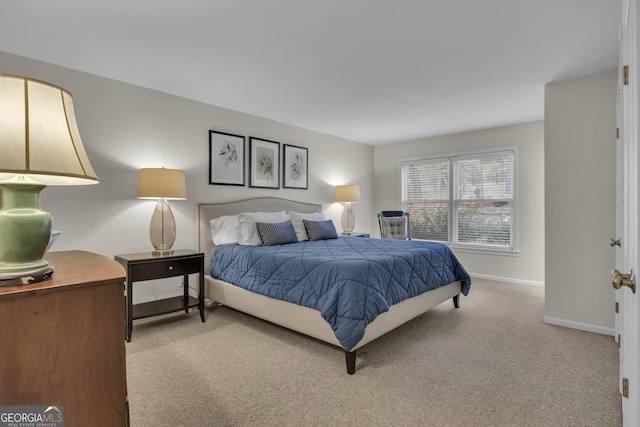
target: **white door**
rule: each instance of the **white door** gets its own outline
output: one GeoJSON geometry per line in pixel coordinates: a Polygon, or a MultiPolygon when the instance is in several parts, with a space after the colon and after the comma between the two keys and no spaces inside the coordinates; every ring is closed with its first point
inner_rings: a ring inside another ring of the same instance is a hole
{"type": "Polygon", "coordinates": [[[618,162],[619,200],[617,207],[623,210],[617,214],[617,229],[620,233],[621,244],[616,257],[616,269],[623,275],[616,278],[616,286],[621,287],[616,292],[616,300],[619,304],[619,311],[616,326],[620,334],[620,390],[622,396],[623,426],[638,427],[640,420],[638,410],[640,399],[639,393],[638,358],[640,339],[639,334],[637,298],[629,285],[634,279],[639,265],[639,228],[638,217],[640,213],[639,205],[638,184],[639,157],[638,138],[640,134],[638,114],[640,110],[638,104],[638,35],[637,31],[638,15],[637,0],[623,0],[620,30],[620,76],[618,90],[618,119],[620,134],[618,141],[618,162]]]}

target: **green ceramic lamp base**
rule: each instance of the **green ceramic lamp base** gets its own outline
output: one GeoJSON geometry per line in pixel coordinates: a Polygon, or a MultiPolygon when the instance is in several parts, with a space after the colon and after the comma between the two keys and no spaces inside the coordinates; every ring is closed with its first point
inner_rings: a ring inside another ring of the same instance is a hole
{"type": "Polygon", "coordinates": [[[53,271],[43,257],[50,238],[52,222],[52,218],[49,213],[40,209],[40,193],[45,185],[32,181],[23,176],[15,180],[0,183],[0,190],[2,194],[2,206],[0,210],[0,281],[6,282],[24,278],[28,282],[50,278],[53,271]]]}

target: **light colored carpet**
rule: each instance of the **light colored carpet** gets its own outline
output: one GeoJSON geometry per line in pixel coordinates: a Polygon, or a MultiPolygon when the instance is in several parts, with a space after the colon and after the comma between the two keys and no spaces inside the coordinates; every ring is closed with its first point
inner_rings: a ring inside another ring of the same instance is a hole
{"type": "Polygon", "coordinates": [[[621,426],[621,398],[618,392],[618,349],[612,337],[543,324],[544,289],[475,279],[468,297],[461,297],[461,308],[457,309],[448,301],[358,350],[357,371],[353,376],[346,374],[343,350],[224,307],[207,308],[205,324],[201,322],[197,312],[173,314],[134,322],[132,341],[127,344],[127,370],[131,423],[132,427],[169,426],[474,426],[621,426]]]}

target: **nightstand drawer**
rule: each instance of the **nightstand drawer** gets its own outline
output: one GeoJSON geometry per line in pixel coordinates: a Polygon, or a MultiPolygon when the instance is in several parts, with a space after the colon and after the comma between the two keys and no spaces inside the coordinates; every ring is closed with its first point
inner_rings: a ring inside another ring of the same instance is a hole
{"type": "Polygon", "coordinates": [[[188,259],[168,259],[163,262],[142,263],[130,265],[132,278],[133,281],[139,281],[170,277],[200,272],[202,267],[202,256],[188,259]]]}

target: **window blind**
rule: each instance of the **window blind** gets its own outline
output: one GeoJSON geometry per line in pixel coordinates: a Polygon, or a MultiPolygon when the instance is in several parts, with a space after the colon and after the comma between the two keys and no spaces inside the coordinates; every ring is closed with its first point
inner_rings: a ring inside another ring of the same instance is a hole
{"type": "Polygon", "coordinates": [[[463,154],[402,161],[402,196],[403,208],[410,213],[410,222],[412,237],[418,239],[441,241],[454,245],[508,249],[514,249],[514,149],[463,154]]]}

